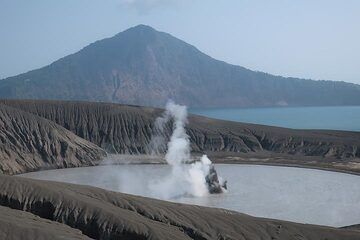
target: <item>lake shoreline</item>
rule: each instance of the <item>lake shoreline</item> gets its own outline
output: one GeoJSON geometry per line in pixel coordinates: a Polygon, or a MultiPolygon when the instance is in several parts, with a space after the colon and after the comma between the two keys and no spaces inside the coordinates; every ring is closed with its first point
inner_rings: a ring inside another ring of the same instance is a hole
{"type": "MultiPolygon", "coordinates": [[[[48,224],[60,224],[66,225],[87,236],[95,239],[110,238],[146,239],[149,235],[157,239],[216,239],[220,237],[235,239],[245,238],[250,239],[287,239],[291,236],[297,235],[305,239],[343,239],[352,240],[359,239],[360,231],[308,224],[304,224],[265,218],[259,218],[229,210],[197,206],[175,203],[110,191],[105,190],[95,187],[65,183],[38,180],[0,174],[0,193],[4,200],[1,205],[5,208],[0,208],[2,214],[4,209],[11,213],[18,210],[26,211],[35,215],[39,225],[42,219],[46,220],[48,224]],[[111,232],[102,226],[111,226],[111,232]],[[84,214],[73,214],[79,212],[84,212],[84,214]],[[57,209],[56,213],[51,209],[57,209]]],[[[11,229],[19,229],[18,219],[5,219],[6,224],[0,224],[0,231],[7,232],[11,229]]]]}
{"type": "MultiPolygon", "coordinates": [[[[350,174],[360,176],[360,163],[360,159],[353,159],[353,161],[341,162],[335,160],[337,159],[332,159],[334,164],[344,164],[345,167],[352,163],[359,164],[358,168],[351,169],[342,168],[339,166],[333,165],[329,165],[329,163],[324,163],[321,166],[321,158],[317,157],[307,157],[316,160],[311,162],[305,157],[296,156],[298,157],[284,155],[272,156],[268,157],[257,155],[250,154],[232,153],[227,153],[209,152],[205,154],[209,157],[214,164],[237,164],[260,165],[292,167],[313,169],[336,172],[350,174]]],[[[113,164],[117,165],[126,164],[166,164],[164,156],[134,155],[120,155],[122,159],[123,158],[129,158],[132,160],[122,161],[117,161],[114,159],[102,161],[101,165],[113,164]]],[[[194,161],[199,160],[202,155],[198,153],[194,153],[190,162],[194,161]]],[[[113,158],[119,155],[109,155],[113,158]]]]}
{"type": "MultiPolygon", "coordinates": [[[[292,159],[286,159],[285,158],[286,162],[279,162],[279,158],[259,158],[251,157],[247,158],[239,157],[234,155],[229,157],[229,155],[221,157],[216,154],[214,154],[218,156],[214,156],[212,153],[208,154],[213,164],[228,164],[251,165],[267,166],[286,167],[299,168],[312,169],[333,172],[355,175],[360,177],[360,167],[356,170],[346,169],[333,166],[323,166],[316,162],[310,164],[307,162],[300,162],[300,161],[292,163],[287,161],[295,161],[292,159]]],[[[27,173],[51,170],[62,169],[76,168],[89,167],[104,166],[113,165],[148,165],[167,164],[165,160],[164,156],[134,155],[121,154],[117,155],[113,155],[102,160],[95,162],[94,165],[86,165],[74,167],[60,168],[54,168],[50,166],[46,168],[39,169],[35,171],[28,171],[21,173],[13,175],[15,176],[20,176],[27,173]],[[116,157],[121,157],[117,160],[116,157]]],[[[195,153],[191,161],[195,161],[199,159],[201,155],[195,153]]]]}
{"type": "MultiPolygon", "coordinates": [[[[359,194],[354,195],[350,192],[359,192],[358,184],[360,180],[356,175],[314,169],[284,166],[244,164],[216,164],[215,168],[220,176],[229,182],[229,193],[224,195],[212,195],[205,197],[185,198],[171,197],[182,195],[170,191],[170,195],[164,193],[163,184],[157,185],[156,183],[167,182],[169,175],[172,171],[171,166],[159,163],[157,164],[131,164],[105,165],[94,167],[90,167],[54,170],[22,175],[20,177],[30,178],[49,181],[64,182],[99,187],[111,191],[119,192],[181,203],[211,207],[228,209],[252,215],[302,223],[324,225],[335,227],[341,227],[360,223],[360,218],[355,216],[349,217],[340,214],[353,211],[358,212],[359,208],[357,204],[359,194]],[[337,220],[332,218],[328,210],[324,209],[325,203],[332,207],[331,212],[335,212],[340,215],[337,220]],[[345,203],[340,200],[346,198],[346,208],[345,203]],[[314,214],[318,210],[320,215],[314,214]],[[308,196],[312,196],[310,201],[308,196]],[[281,193],[281,197],[277,194],[281,193]]],[[[183,183],[180,177],[177,181],[179,186],[183,183]]],[[[183,169],[190,169],[191,165],[186,165],[183,169]]],[[[169,185],[176,184],[170,180],[169,185]]],[[[181,193],[183,188],[179,187],[181,193]]],[[[193,190],[189,187],[187,191],[193,190]]]]}

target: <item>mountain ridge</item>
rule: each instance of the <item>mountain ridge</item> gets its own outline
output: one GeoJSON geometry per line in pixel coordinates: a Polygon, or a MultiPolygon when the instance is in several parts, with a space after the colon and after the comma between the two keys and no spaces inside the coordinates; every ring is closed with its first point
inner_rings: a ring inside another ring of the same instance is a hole
{"type": "MultiPolygon", "coordinates": [[[[216,163],[230,163],[265,164],[310,167],[360,174],[360,132],[356,132],[329,130],[300,130],[212,119],[191,114],[187,117],[189,121],[186,128],[194,156],[206,154],[216,163]]],[[[65,128],[80,137],[100,147],[110,154],[131,154],[139,157],[144,154],[150,154],[153,152],[149,148],[153,134],[155,119],[163,113],[162,109],[149,107],[133,106],[110,103],[80,102],[74,101],[28,100],[0,100],[0,104],[14,109],[26,112],[37,117],[46,119],[65,128]]],[[[172,130],[171,124],[164,126],[163,141],[159,141],[156,149],[165,149],[172,130]]],[[[149,160],[148,155],[145,160],[140,162],[147,163],[149,160]]],[[[154,161],[161,161],[162,155],[154,161]]]]}
{"type": "Polygon", "coordinates": [[[351,83],[323,80],[316,81],[312,80],[277,76],[259,71],[255,71],[212,58],[195,47],[167,33],[157,31],[147,25],[140,25],[119,33],[112,37],[103,39],[90,44],[79,51],[64,57],[44,67],[15,76],[0,80],[0,98],[77,100],[99,101],[150,106],[163,106],[168,99],[193,107],[239,107],[270,106],[303,106],[360,105],[360,85],[351,83]]]}
{"type": "Polygon", "coordinates": [[[53,122],[25,111],[0,104],[0,174],[17,174],[30,171],[34,171],[42,169],[87,166],[95,165],[106,156],[106,152],[99,147],[77,136],[71,132],[53,122]]]}

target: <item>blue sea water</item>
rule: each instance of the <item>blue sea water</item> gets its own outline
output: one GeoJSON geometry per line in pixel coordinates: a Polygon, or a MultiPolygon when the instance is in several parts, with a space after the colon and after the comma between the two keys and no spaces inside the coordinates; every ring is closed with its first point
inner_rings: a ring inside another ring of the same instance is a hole
{"type": "Polygon", "coordinates": [[[209,109],[199,108],[189,109],[190,114],[191,113],[219,119],[234,121],[260,124],[283,127],[301,129],[326,129],[337,130],[360,131],[360,106],[338,106],[334,107],[288,107],[266,108],[215,108],[209,109]]]}

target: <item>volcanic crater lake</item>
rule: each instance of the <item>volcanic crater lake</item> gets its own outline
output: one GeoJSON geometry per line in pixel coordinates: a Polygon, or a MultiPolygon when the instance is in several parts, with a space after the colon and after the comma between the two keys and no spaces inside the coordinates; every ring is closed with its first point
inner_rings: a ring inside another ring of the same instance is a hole
{"type": "MultiPolygon", "coordinates": [[[[178,202],[233,210],[259,217],[273,218],[298,222],[333,226],[338,227],[360,223],[360,176],[341,173],[310,169],[286,167],[232,164],[216,164],[215,166],[220,176],[228,180],[228,193],[209,195],[198,197],[182,197],[168,200],[178,202]]],[[[169,165],[149,164],[147,165],[112,165],[66,169],[50,170],[30,173],[19,175],[23,177],[73,183],[94,186],[110,190],[144,196],[155,197],[147,186],[150,181],[161,180],[172,171],[169,165]]]]}

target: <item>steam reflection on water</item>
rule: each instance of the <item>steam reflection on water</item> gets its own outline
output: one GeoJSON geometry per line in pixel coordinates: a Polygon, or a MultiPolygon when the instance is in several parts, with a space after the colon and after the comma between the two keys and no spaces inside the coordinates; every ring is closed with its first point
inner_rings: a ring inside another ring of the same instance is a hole
{"type": "MultiPolygon", "coordinates": [[[[323,225],[336,226],[336,227],[360,223],[360,177],[358,176],[341,173],[309,169],[269,166],[216,164],[217,171],[228,180],[228,192],[224,194],[216,194],[199,197],[181,197],[170,199],[172,201],[234,210],[256,216],[323,225]]],[[[148,183],[162,179],[168,175],[171,169],[168,165],[151,164],[149,165],[123,165],[90,167],[53,170],[25,174],[21,176],[32,178],[89,185],[104,188],[110,190],[151,197],[160,198],[152,193],[148,183]]]]}

